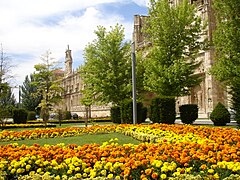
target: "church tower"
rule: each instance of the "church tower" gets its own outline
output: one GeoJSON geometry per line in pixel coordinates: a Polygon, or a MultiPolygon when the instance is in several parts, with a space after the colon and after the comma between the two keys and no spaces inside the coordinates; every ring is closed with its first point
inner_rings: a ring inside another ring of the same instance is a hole
{"type": "Polygon", "coordinates": [[[72,66],[73,60],[72,59],[71,50],[69,48],[69,44],[68,47],[65,53],[66,53],[65,60],[65,77],[67,77],[71,75],[72,73],[72,66]]]}

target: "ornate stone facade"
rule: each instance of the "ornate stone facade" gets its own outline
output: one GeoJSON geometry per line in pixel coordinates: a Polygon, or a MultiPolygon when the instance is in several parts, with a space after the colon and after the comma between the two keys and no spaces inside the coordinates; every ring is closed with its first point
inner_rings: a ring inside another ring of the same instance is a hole
{"type": "MultiPolygon", "coordinates": [[[[61,103],[61,109],[69,111],[72,113],[77,113],[80,117],[84,117],[86,116],[85,111],[86,113],[85,106],[80,103],[80,99],[81,99],[83,95],[81,91],[82,90],[84,89],[84,84],[82,83],[81,74],[77,71],[73,71],[72,65],[73,63],[72,54],[71,56],[71,51],[68,45],[68,47],[65,53],[66,53],[65,60],[65,67],[64,76],[62,80],[62,85],[64,89],[62,105],[61,103]]],[[[91,117],[105,117],[110,116],[110,110],[109,106],[102,106],[92,105],[91,108],[91,117]]]]}
{"type": "MultiPolygon", "coordinates": [[[[197,104],[199,108],[199,117],[205,118],[209,117],[210,112],[211,112],[218,102],[222,103],[227,107],[229,107],[228,95],[226,92],[214,78],[213,76],[209,74],[209,70],[212,66],[214,62],[214,47],[210,47],[209,50],[200,52],[198,57],[195,61],[202,61],[203,63],[195,73],[202,74],[203,80],[198,86],[194,87],[191,91],[191,95],[183,97],[177,98],[177,112],[179,106],[185,104],[197,104]]],[[[212,8],[212,0],[191,0],[188,2],[196,4],[198,10],[198,14],[203,20],[208,22],[206,29],[207,34],[206,36],[210,41],[212,38],[212,34],[216,26],[212,8]]],[[[133,40],[135,43],[136,50],[144,48],[147,44],[147,46],[152,45],[144,39],[144,35],[142,31],[144,23],[149,16],[145,16],[135,15],[134,20],[134,25],[133,40]]],[[[174,6],[178,4],[182,0],[170,0],[169,2],[174,6]]]]}

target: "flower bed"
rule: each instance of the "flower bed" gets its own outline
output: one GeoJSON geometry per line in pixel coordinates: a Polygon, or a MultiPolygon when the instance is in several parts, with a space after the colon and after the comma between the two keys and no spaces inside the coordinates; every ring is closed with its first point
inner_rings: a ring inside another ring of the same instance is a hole
{"type": "MultiPolygon", "coordinates": [[[[37,122],[38,123],[28,124],[5,124],[2,128],[6,129],[15,128],[44,128],[45,126],[45,124],[37,122]]],[[[57,125],[48,123],[47,122],[46,127],[57,127],[55,126],[57,125]]]]}
{"type": "Polygon", "coordinates": [[[97,144],[87,144],[83,146],[58,144],[60,145],[48,145],[40,146],[36,144],[32,146],[28,146],[15,144],[0,146],[0,171],[2,175],[10,179],[16,177],[20,179],[31,179],[39,177],[53,179],[146,179],[236,179],[240,179],[240,131],[229,128],[210,128],[201,126],[177,125],[154,124],[152,125],[129,125],[107,126],[94,126],[86,128],[63,128],[39,129],[20,132],[4,131],[0,133],[0,139],[43,138],[65,136],[77,136],[86,133],[100,133],[117,132],[132,136],[145,142],[138,145],[127,144],[123,145],[118,145],[116,141],[112,140],[101,145],[97,144]]]}

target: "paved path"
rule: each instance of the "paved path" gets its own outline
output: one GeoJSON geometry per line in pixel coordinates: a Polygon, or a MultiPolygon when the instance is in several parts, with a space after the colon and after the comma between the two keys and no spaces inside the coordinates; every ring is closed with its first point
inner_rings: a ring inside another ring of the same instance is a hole
{"type": "MultiPolygon", "coordinates": [[[[193,124],[199,125],[203,124],[202,125],[206,124],[209,125],[213,125],[213,122],[209,119],[197,119],[193,124]]],[[[236,121],[232,121],[229,123],[227,123],[227,126],[237,126],[238,125],[236,121]]],[[[181,120],[178,119],[174,122],[177,124],[182,124],[181,120]]]]}

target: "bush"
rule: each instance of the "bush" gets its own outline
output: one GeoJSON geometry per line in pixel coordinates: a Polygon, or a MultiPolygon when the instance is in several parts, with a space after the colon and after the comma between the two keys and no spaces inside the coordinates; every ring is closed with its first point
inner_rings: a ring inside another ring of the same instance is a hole
{"type": "Polygon", "coordinates": [[[34,111],[29,111],[27,116],[27,120],[36,120],[36,112],[34,111]]]}
{"type": "Polygon", "coordinates": [[[140,124],[144,122],[147,117],[147,107],[145,107],[144,108],[143,103],[139,102],[137,104],[137,123],[140,124]]]}
{"type": "MultiPolygon", "coordinates": [[[[123,123],[132,124],[133,122],[133,104],[132,100],[126,100],[122,105],[121,110],[121,114],[123,119],[123,123]]],[[[135,123],[140,123],[144,122],[145,118],[146,120],[147,114],[147,108],[143,107],[143,104],[141,102],[137,102],[137,122],[135,123]]]]}
{"type": "Polygon", "coordinates": [[[159,123],[174,124],[176,117],[175,102],[175,98],[156,98],[152,100],[151,107],[150,119],[155,123],[159,123]]]}
{"type": "Polygon", "coordinates": [[[65,111],[64,116],[65,114],[64,118],[68,120],[69,119],[71,119],[71,112],[69,111],[65,111]]]}
{"type": "Polygon", "coordinates": [[[28,114],[26,110],[24,109],[14,109],[13,112],[13,119],[14,123],[19,124],[25,124],[27,122],[27,118],[28,114]]]}
{"type": "Polygon", "coordinates": [[[198,106],[195,104],[186,104],[179,107],[180,114],[180,118],[182,122],[182,123],[187,124],[192,124],[198,117],[198,106]]]}
{"type": "Polygon", "coordinates": [[[57,112],[57,119],[60,121],[64,119],[64,114],[62,110],[60,109],[58,109],[57,112]]]}
{"type": "Polygon", "coordinates": [[[121,106],[121,115],[123,119],[123,123],[130,124],[134,123],[133,122],[133,118],[132,117],[133,113],[131,112],[133,112],[132,101],[131,100],[127,100],[123,102],[121,106]]]}
{"type": "Polygon", "coordinates": [[[121,122],[121,114],[120,107],[118,106],[113,106],[115,107],[111,107],[110,113],[111,115],[111,119],[113,123],[116,123],[120,124],[121,122]]]}
{"type": "Polygon", "coordinates": [[[222,103],[219,102],[214,109],[210,115],[210,118],[213,122],[215,126],[224,126],[228,123],[230,123],[230,114],[229,112],[222,103]]]}
{"type": "Polygon", "coordinates": [[[73,113],[72,116],[72,118],[76,120],[77,118],[78,120],[78,114],[77,113],[73,113]]]}

